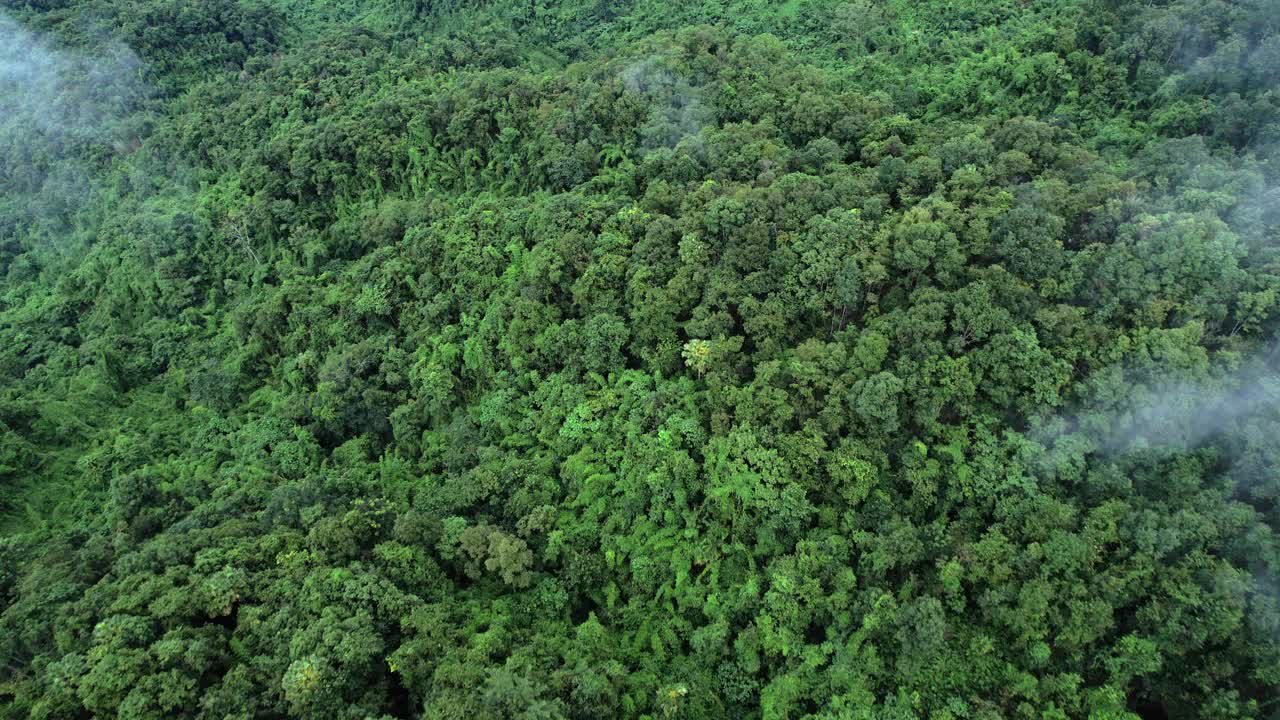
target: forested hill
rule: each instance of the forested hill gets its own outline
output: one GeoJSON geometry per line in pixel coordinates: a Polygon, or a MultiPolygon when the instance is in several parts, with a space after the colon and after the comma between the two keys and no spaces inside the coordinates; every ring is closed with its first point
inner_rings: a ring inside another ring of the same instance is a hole
{"type": "Polygon", "coordinates": [[[1280,0],[689,0],[490,0],[0,0],[0,718],[660,720],[1277,720],[1280,711],[1280,0]]]}

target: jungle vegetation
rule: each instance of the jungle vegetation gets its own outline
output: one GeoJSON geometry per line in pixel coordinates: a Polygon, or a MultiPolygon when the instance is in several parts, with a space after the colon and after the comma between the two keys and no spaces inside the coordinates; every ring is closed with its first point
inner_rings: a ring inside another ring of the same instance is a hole
{"type": "Polygon", "coordinates": [[[1280,719],[1280,4],[1275,0],[370,0],[0,0],[0,718],[861,720],[1280,719]]]}

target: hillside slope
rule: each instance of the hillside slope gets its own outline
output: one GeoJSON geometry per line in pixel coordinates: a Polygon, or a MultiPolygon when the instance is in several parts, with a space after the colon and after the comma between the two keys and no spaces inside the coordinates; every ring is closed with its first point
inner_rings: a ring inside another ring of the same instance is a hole
{"type": "Polygon", "coordinates": [[[974,718],[1280,718],[1280,230],[1280,6],[1273,0],[1128,3],[1114,0],[605,3],[259,0],[0,0],[0,718],[974,718]]]}

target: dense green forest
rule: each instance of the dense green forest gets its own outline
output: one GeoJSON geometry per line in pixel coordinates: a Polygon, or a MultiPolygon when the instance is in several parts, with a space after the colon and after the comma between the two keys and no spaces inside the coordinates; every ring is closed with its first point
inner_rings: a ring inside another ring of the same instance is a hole
{"type": "Polygon", "coordinates": [[[1280,694],[1280,0],[488,0],[0,0],[0,718],[870,720],[1279,719],[1280,694]]]}

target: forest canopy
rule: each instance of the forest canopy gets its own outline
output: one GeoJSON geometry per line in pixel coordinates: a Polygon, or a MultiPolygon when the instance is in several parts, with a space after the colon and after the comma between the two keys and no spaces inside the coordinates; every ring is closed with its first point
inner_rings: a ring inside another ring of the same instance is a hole
{"type": "Polygon", "coordinates": [[[1150,720],[1280,719],[1280,9],[1278,0],[527,0],[0,0],[0,718],[671,720],[1150,720]]]}

